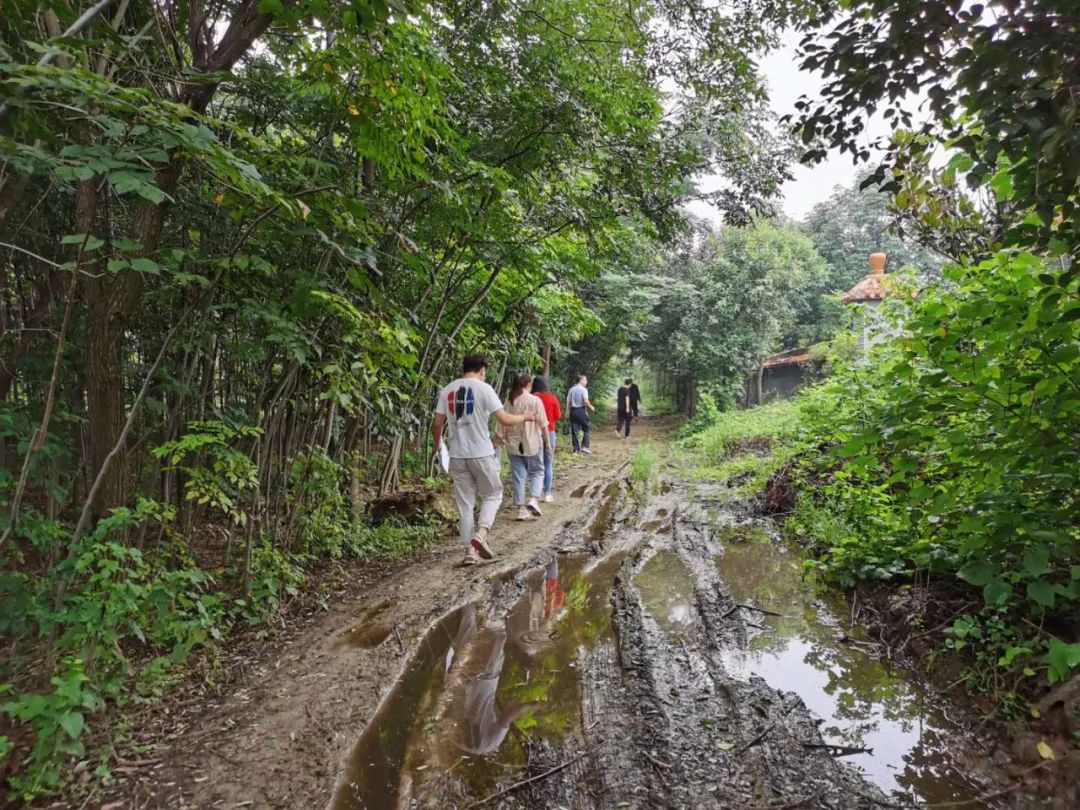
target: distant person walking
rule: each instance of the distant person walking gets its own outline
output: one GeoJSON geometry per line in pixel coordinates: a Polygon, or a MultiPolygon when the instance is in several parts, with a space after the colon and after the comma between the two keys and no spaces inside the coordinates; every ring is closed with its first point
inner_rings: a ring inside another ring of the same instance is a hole
{"type": "Polygon", "coordinates": [[[628,438],[630,434],[631,418],[631,379],[627,378],[620,387],[617,392],[617,420],[615,432],[621,438],[628,438]]]}
{"type": "Polygon", "coordinates": [[[633,417],[636,418],[639,416],[639,406],[641,402],[641,394],[638,385],[631,379],[629,383],[630,409],[633,417]]]}
{"type": "Polygon", "coordinates": [[[553,502],[553,467],[554,455],[557,443],[557,425],[562,416],[561,406],[558,397],[549,390],[548,383],[544,376],[536,376],[533,380],[532,391],[543,403],[548,422],[548,434],[549,444],[544,459],[543,501],[547,503],[553,502]]]}
{"type": "Polygon", "coordinates": [[[500,464],[490,437],[488,425],[491,415],[495,416],[500,425],[512,426],[536,419],[534,414],[511,415],[507,413],[494,389],[486,383],[487,359],[479,354],[464,357],[461,376],[442,389],[438,397],[432,427],[435,452],[439,452],[443,439],[444,428],[450,428],[447,438],[450,474],[459,515],[459,539],[467,550],[464,564],[474,564],[481,559],[489,560],[495,557],[488,543],[488,536],[502,500],[502,485],[500,477],[500,464]],[[478,525],[474,533],[474,511],[478,493],[481,499],[478,525]]]}
{"type": "Polygon", "coordinates": [[[574,453],[582,452],[590,455],[590,427],[589,412],[596,410],[589,399],[587,387],[588,381],[584,374],[578,377],[578,383],[569,389],[567,396],[567,406],[569,414],[572,439],[572,447],[574,453]],[[579,430],[583,436],[579,443],[579,430]]]}
{"type": "Polygon", "coordinates": [[[538,503],[542,493],[544,473],[544,456],[550,446],[548,434],[548,421],[543,402],[531,392],[533,378],[529,372],[515,374],[506,410],[511,415],[531,415],[531,419],[523,424],[502,427],[501,432],[502,439],[506,446],[511,467],[514,504],[519,508],[517,520],[528,520],[543,513],[538,503]],[[528,501],[525,493],[528,485],[528,501]]]}

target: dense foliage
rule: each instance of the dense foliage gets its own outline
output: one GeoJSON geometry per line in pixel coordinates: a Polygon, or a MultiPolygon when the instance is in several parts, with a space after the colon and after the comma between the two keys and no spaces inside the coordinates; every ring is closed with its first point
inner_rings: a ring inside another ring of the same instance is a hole
{"type": "Polygon", "coordinates": [[[819,340],[829,330],[830,316],[821,299],[828,284],[827,268],[808,237],[795,227],[762,220],[744,229],[726,229],[717,234],[704,227],[666,256],[656,282],[657,293],[650,327],[643,339],[633,345],[633,350],[662,371],[665,385],[682,411],[694,412],[701,388],[718,396],[726,406],[733,405],[746,374],[770,352],[819,340]]]}
{"type": "Polygon", "coordinates": [[[898,132],[877,174],[909,233],[950,258],[942,282],[897,288],[897,297],[888,304],[891,336],[866,357],[848,355],[828,384],[808,399],[803,529],[819,541],[825,567],[846,583],[868,578],[911,578],[920,573],[977,587],[982,608],[956,619],[952,646],[972,648],[985,679],[1007,701],[1014,691],[999,674],[1007,668],[1058,683],[1080,664],[1080,631],[1075,622],[1080,594],[1075,448],[1080,429],[1080,390],[1075,386],[1080,355],[1077,216],[1079,142],[1076,135],[1078,65],[1069,42],[1078,30],[1073,7],[1053,0],[982,4],[868,1],[849,3],[850,15],[828,14],[807,24],[804,65],[825,71],[824,106],[804,107],[800,125],[806,143],[823,142],[855,151],[864,113],[882,109],[892,120],[912,124],[903,111],[916,91],[926,94],[928,114],[915,132],[898,132]],[[929,156],[942,147],[951,150],[943,167],[929,156]]]}
{"type": "Polygon", "coordinates": [[[948,285],[925,291],[916,302],[896,305],[908,332],[904,338],[879,344],[869,361],[841,365],[827,384],[807,399],[805,425],[815,447],[831,447],[806,468],[817,504],[829,513],[828,525],[808,528],[822,546],[823,565],[844,582],[954,573],[981,591],[985,622],[1001,617],[1013,631],[1000,631],[979,646],[991,665],[1002,655],[1016,667],[1039,656],[1051,683],[1062,680],[1080,660],[1080,645],[1060,641],[1076,634],[1070,620],[1080,602],[1080,552],[1075,524],[1077,472],[1072,450],[1080,423],[1080,403],[1075,386],[1080,343],[1077,319],[1056,309],[1057,299],[1077,295],[1075,275],[1050,271],[1032,254],[1003,253],[971,269],[947,268],[948,285]],[[1047,637],[1029,630],[1045,626],[1047,637]]]}
{"type": "MultiPolygon", "coordinates": [[[[627,338],[583,343],[590,335],[626,335],[639,315],[618,293],[683,226],[679,207],[698,172],[722,172],[730,182],[712,198],[733,223],[768,211],[790,149],[770,135],[761,82],[748,55],[768,47],[787,6],[771,2],[598,4],[569,0],[420,4],[315,0],[147,3],[5,3],[0,39],[0,398],[0,595],[4,693],[0,758],[15,796],[65,790],[92,727],[169,683],[190,651],[268,617],[297,592],[318,560],[408,550],[432,539],[434,526],[369,525],[365,504],[426,470],[425,433],[434,387],[471,350],[495,356],[494,379],[552,357],[557,375],[604,367],[627,338]]],[[[107,773],[109,749],[96,748],[99,776],[107,773]]]]}
{"type": "MultiPolygon", "coordinates": [[[[871,155],[863,132],[870,115],[881,115],[896,128],[913,129],[920,137],[914,140],[915,151],[947,142],[963,156],[971,188],[990,186],[1009,201],[1005,211],[1032,212],[1032,218],[1010,218],[998,231],[1009,245],[1047,245],[1063,239],[1066,232],[1074,242],[1080,220],[1076,189],[1080,180],[1080,132],[1075,125],[1078,110],[1076,44],[1080,26],[1073,0],[994,0],[984,3],[966,3],[961,0],[854,0],[843,4],[822,3],[820,14],[803,23],[802,68],[823,74],[822,103],[806,98],[799,103],[798,126],[810,160],[822,158],[830,147],[867,160],[871,155]]],[[[887,181],[885,190],[903,192],[903,171],[911,159],[911,140],[900,140],[872,176],[887,181]]],[[[930,189],[938,205],[921,211],[939,218],[950,196],[947,189],[930,189]]]]}
{"type": "Polygon", "coordinates": [[[859,189],[870,172],[862,172],[849,187],[836,187],[828,199],[814,206],[806,218],[804,225],[828,270],[827,292],[847,291],[868,273],[868,255],[882,251],[888,255],[888,272],[895,272],[905,268],[915,268],[920,274],[932,278],[939,278],[942,260],[938,254],[897,233],[898,225],[896,212],[890,210],[891,196],[875,188],[859,189]]]}

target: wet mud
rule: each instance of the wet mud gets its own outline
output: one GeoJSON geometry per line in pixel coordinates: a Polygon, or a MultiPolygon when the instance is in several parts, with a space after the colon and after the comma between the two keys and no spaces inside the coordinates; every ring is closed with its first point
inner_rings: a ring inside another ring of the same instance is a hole
{"type": "Polygon", "coordinates": [[[363,613],[357,623],[347,628],[338,641],[337,647],[347,646],[365,649],[370,649],[378,646],[384,642],[394,630],[394,624],[383,617],[392,604],[389,600],[383,600],[363,613]]]}
{"type": "Polygon", "coordinates": [[[447,614],[428,631],[401,678],[361,736],[332,804],[333,808],[445,807],[494,789],[501,777],[529,764],[531,745],[560,745],[579,725],[582,688],[578,651],[611,634],[611,585],[625,553],[615,553],[598,561],[583,554],[562,554],[520,582],[505,576],[493,578],[491,601],[485,605],[470,603],[447,614]],[[517,599],[508,600],[516,584],[517,599]]]}
{"type": "Polygon", "coordinates": [[[563,531],[561,551],[522,569],[491,576],[488,596],[445,613],[424,635],[399,679],[364,729],[333,794],[332,810],[469,807],[526,808],[764,808],[787,807],[866,808],[961,801],[968,807],[1026,806],[1011,794],[996,803],[977,800],[994,786],[981,775],[979,743],[958,744],[958,731],[920,685],[886,669],[857,631],[842,627],[843,603],[814,589],[803,577],[801,560],[777,542],[768,524],[740,519],[711,500],[694,504],[684,486],[671,482],[648,503],[627,498],[618,483],[607,485],[590,518],[563,531]]]}
{"type": "Polygon", "coordinates": [[[604,498],[600,506],[596,511],[589,525],[587,536],[593,546],[593,551],[598,550],[605,536],[611,527],[612,522],[622,491],[618,482],[612,482],[603,488],[604,498]]]}

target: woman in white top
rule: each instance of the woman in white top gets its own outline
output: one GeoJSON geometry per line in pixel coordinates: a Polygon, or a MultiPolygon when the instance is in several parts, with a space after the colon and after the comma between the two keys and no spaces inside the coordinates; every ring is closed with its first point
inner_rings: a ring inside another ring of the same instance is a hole
{"type": "Polygon", "coordinates": [[[529,520],[532,515],[541,516],[539,501],[542,492],[544,469],[544,454],[549,445],[546,413],[542,401],[531,393],[532,376],[526,372],[515,375],[505,409],[508,414],[533,414],[535,420],[500,429],[507,449],[512,475],[514,504],[519,508],[518,520],[529,520]],[[526,486],[528,482],[530,498],[526,503],[526,486]]]}

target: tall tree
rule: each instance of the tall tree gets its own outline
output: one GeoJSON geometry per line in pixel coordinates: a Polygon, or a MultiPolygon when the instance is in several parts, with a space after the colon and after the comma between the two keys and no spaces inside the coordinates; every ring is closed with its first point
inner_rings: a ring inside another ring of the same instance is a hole
{"type": "Polygon", "coordinates": [[[828,265],[830,291],[835,292],[847,290],[868,272],[868,256],[876,251],[888,254],[888,271],[912,266],[928,277],[938,277],[943,259],[934,252],[894,232],[896,215],[889,211],[890,195],[872,187],[861,188],[862,182],[871,172],[862,172],[849,187],[837,187],[828,199],[816,205],[803,222],[817,250],[828,265]]]}
{"type": "Polygon", "coordinates": [[[667,257],[652,327],[637,351],[665,371],[680,409],[693,412],[699,386],[709,386],[724,390],[737,385],[762,357],[781,348],[797,346],[815,331],[810,317],[826,276],[825,265],[809,239],[796,228],[759,220],[750,228],[725,228],[718,235],[702,224],[695,237],[667,257]]]}

